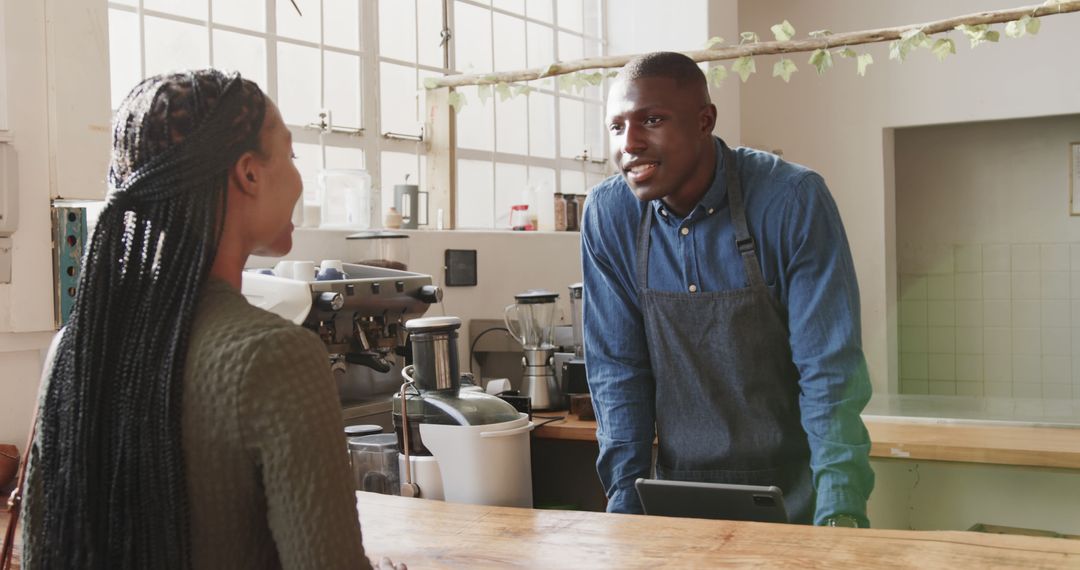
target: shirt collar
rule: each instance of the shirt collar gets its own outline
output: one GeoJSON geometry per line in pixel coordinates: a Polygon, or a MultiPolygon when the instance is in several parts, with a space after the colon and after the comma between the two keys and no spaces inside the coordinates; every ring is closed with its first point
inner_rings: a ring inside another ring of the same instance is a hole
{"type": "MultiPolygon", "coordinates": [[[[687,218],[694,217],[696,211],[703,210],[702,214],[710,214],[719,209],[721,203],[726,197],[727,190],[724,166],[723,141],[714,135],[714,151],[716,155],[716,164],[712,182],[708,190],[695,207],[687,216],[687,218]]],[[[674,220],[679,219],[669,211],[661,199],[654,199],[650,203],[662,220],[674,220]]]]}

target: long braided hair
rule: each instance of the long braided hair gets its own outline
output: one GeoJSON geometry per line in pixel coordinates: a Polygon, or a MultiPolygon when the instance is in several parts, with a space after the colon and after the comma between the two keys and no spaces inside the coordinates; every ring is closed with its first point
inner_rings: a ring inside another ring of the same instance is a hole
{"type": "Polygon", "coordinates": [[[214,70],[203,70],[150,77],[137,85],[121,105],[115,116],[112,159],[109,172],[110,198],[98,220],[84,260],[74,310],[60,342],[42,408],[34,471],[40,479],[40,520],[27,554],[39,567],[126,568],[189,568],[190,538],[184,458],[181,443],[183,370],[196,302],[212,265],[223,223],[229,169],[245,151],[259,151],[259,135],[267,104],[255,83],[214,70]]]}

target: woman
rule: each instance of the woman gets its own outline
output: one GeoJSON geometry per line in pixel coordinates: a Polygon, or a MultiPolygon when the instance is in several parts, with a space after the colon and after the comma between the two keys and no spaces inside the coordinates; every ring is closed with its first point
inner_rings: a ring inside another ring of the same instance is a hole
{"type": "Polygon", "coordinates": [[[152,77],[139,84],[122,103],[115,118],[109,201],[100,216],[87,252],[72,316],[59,341],[43,388],[27,486],[23,566],[28,569],[62,567],[125,568],[367,568],[340,422],[340,408],[323,345],[314,334],[248,304],[239,292],[243,267],[249,255],[283,255],[291,249],[291,211],[303,188],[292,158],[291,137],[275,105],[252,82],[213,69],[152,77]]]}

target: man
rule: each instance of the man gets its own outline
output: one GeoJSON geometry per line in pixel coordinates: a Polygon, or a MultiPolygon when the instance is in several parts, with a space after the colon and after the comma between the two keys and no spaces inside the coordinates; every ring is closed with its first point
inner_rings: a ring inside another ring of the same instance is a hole
{"type": "Polygon", "coordinates": [[[633,481],[650,475],[654,436],[658,443],[656,476],[665,479],[779,486],[783,491],[791,522],[836,526],[869,526],[864,507],[875,480],[868,459],[870,442],[860,416],[871,390],[860,338],[858,286],[840,216],[821,176],[770,154],[743,148],[733,150],[711,134],[717,119],[704,76],[693,60],[676,53],[653,53],[635,59],[623,67],[609,93],[607,125],[613,161],[619,172],[592,189],[585,208],[581,240],[585,294],[584,322],[587,372],[597,417],[600,454],[597,466],[612,512],[642,512],[633,481]]]}

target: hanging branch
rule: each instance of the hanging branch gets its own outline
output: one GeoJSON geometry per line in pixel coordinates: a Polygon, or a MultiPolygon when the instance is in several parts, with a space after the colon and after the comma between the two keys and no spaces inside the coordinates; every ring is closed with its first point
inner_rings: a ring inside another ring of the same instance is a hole
{"type": "MultiPolygon", "coordinates": [[[[751,43],[735,46],[684,52],[689,57],[697,62],[721,61],[761,55],[807,52],[824,49],[905,39],[905,32],[920,31],[927,36],[955,29],[959,26],[975,26],[1011,22],[1025,17],[1032,18],[1080,11],[1080,1],[1049,0],[1046,4],[996,11],[982,12],[927,23],[825,35],[812,39],[751,43]]],[[[558,62],[542,68],[484,74],[460,74],[425,80],[425,87],[429,88],[486,85],[527,81],[568,74],[584,70],[622,67],[637,55],[623,55],[588,58],[565,62],[558,62]]]]}

